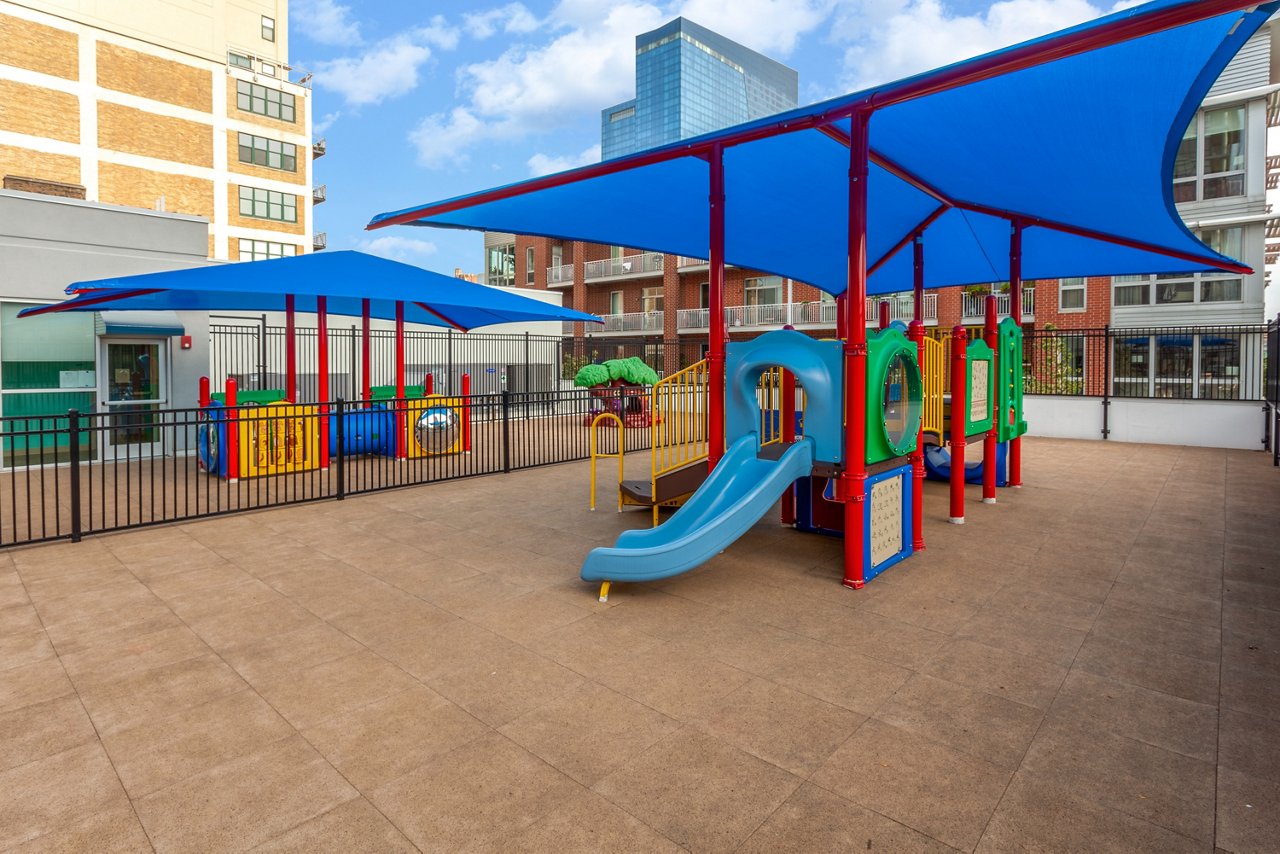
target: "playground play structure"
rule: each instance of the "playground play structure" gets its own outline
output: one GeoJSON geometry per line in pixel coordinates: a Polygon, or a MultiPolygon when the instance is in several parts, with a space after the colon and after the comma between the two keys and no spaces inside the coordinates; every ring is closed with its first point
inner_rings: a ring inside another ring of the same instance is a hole
{"type": "Polygon", "coordinates": [[[286,474],[327,467],[334,455],[375,454],[406,460],[471,450],[470,377],[463,374],[458,396],[434,394],[429,373],[420,387],[407,383],[405,355],[405,324],[445,325],[463,331],[492,324],[536,320],[599,322],[593,316],[362,253],[343,251],[76,283],[67,288],[75,297],[61,304],[28,308],[22,316],[65,311],[130,310],[283,311],[286,318],[285,389],[240,390],[232,377],[221,394],[214,394],[206,377],[198,390],[202,424],[197,437],[200,463],[206,471],[230,480],[286,474]],[[330,313],[362,318],[362,383],[360,399],[341,413],[331,412],[327,324],[330,313]],[[309,403],[298,400],[298,313],[309,311],[316,316],[318,401],[309,403]],[[370,328],[373,317],[395,321],[395,385],[372,386],[370,328]]]}
{"type": "MultiPolygon", "coordinates": [[[[615,548],[593,551],[581,571],[588,580],[654,579],[690,569],[728,545],[798,478],[811,478],[808,510],[796,501],[797,523],[844,534],[844,585],[861,588],[907,539],[890,533],[908,501],[916,506],[925,466],[920,432],[898,444],[885,438],[918,405],[939,435],[950,433],[951,521],[962,521],[968,439],[983,441],[983,500],[994,500],[999,445],[1007,443],[1007,481],[1021,483],[1021,397],[1001,393],[1021,371],[1020,328],[1011,320],[997,329],[989,316],[980,348],[957,329],[951,345],[953,381],[938,424],[937,402],[913,401],[910,348],[898,350],[901,381],[886,381],[877,355],[893,335],[867,332],[866,297],[912,290],[914,297],[915,372],[929,360],[919,327],[924,289],[1008,280],[1011,317],[1020,319],[1023,278],[1213,271],[1250,272],[1248,267],[1209,249],[1186,228],[1174,207],[1171,189],[1174,155],[1199,105],[1229,60],[1277,8],[1233,0],[1155,0],[1069,29],[924,74],[688,140],[529,181],[377,215],[370,230],[399,224],[540,234],[708,259],[710,335],[707,357],[707,479],[668,521],[653,530],[623,534],[615,548]],[[826,290],[840,301],[838,343],[800,344],[793,335],[765,335],[761,344],[729,342],[723,316],[725,264],[783,274],[826,290]],[[796,376],[806,391],[804,433],[773,451],[763,444],[755,414],[757,378],[768,365],[796,376]],[[813,501],[814,478],[823,481],[821,500],[840,506],[827,510],[813,501]],[[1033,145],[1009,144],[1012,129],[1033,145]]],[[[913,547],[921,545],[919,520],[909,528],[913,547]]]]}

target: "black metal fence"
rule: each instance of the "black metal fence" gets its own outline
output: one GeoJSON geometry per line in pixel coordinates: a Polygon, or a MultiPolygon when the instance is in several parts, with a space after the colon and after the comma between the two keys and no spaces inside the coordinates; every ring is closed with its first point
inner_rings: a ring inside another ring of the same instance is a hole
{"type": "Polygon", "coordinates": [[[1167,398],[1193,400],[1262,401],[1264,388],[1264,363],[1268,326],[1260,325],[1078,329],[1027,329],[1024,341],[1024,392],[1030,394],[1128,398],[1167,398]]]}
{"type": "Polygon", "coordinates": [[[1268,448],[1272,453],[1274,466],[1280,467],[1280,315],[1274,320],[1269,322],[1266,327],[1266,348],[1264,372],[1264,399],[1266,403],[1264,411],[1269,408],[1265,440],[1268,448]]]}
{"type": "MultiPolygon", "coordinates": [[[[5,468],[0,473],[0,547],[90,534],[318,500],[340,500],[350,495],[584,459],[590,455],[590,422],[596,411],[630,404],[615,391],[568,390],[557,392],[506,392],[455,397],[429,404],[420,399],[382,400],[371,404],[338,400],[325,405],[252,405],[207,409],[162,409],[139,405],[135,411],[1,419],[5,468]]],[[[601,429],[600,452],[614,453],[620,440],[627,452],[649,448],[652,430],[635,426],[618,435],[617,429],[601,429]]]]}

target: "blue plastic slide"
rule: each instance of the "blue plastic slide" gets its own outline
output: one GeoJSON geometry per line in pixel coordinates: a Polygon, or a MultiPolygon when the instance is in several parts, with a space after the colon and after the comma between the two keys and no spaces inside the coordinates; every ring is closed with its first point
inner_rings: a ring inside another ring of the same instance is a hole
{"type": "Polygon", "coordinates": [[[613,548],[596,548],[589,553],[580,573],[586,581],[649,581],[670,577],[694,569],[729,546],[761,518],[796,479],[810,474],[813,466],[813,439],[800,439],[777,460],[758,459],[758,437],[752,432],[735,441],[705,482],[671,518],[657,528],[623,532],[613,548]]]}
{"type": "MultiPolygon", "coordinates": [[[[935,445],[926,445],[924,459],[927,479],[938,481],[950,481],[951,455],[946,448],[935,445]]],[[[1007,443],[1001,443],[997,446],[996,465],[997,487],[1004,487],[1007,482],[1007,443]]],[[[975,461],[966,461],[965,470],[965,482],[971,484],[982,484],[984,464],[982,460],[975,461]]]]}

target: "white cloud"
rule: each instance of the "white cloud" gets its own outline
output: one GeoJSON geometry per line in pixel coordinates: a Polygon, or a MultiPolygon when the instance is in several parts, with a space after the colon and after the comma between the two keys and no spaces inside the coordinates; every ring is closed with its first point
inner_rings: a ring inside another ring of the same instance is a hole
{"type": "Polygon", "coordinates": [[[835,0],[684,0],[677,8],[676,13],[753,49],[771,56],[787,56],[793,51],[800,36],[812,30],[828,19],[836,4],[835,0]]]}
{"type": "Polygon", "coordinates": [[[334,111],[326,114],[318,120],[314,120],[312,129],[313,135],[320,135],[326,132],[342,115],[340,111],[334,111]]]}
{"type": "Polygon", "coordinates": [[[350,17],[351,9],[332,0],[294,0],[290,12],[290,24],[311,40],[322,44],[345,45],[356,45],[362,42],[359,23],[350,17]]]}
{"type": "Polygon", "coordinates": [[[600,161],[602,147],[598,144],[594,144],[575,156],[552,156],[541,153],[537,153],[528,159],[526,163],[533,177],[559,172],[600,161]]]}
{"type": "Polygon", "coordinates": [[[464,27],[470,35],[478,39],[486,39],[497,33],[500,29],[506,33],[522,34],[532,32],[539,27],[540,22],[522,3],[514,2],[504,6],[477,13],[464,14],[464,27]]]}
{"type": "Polygon", "coordinates": [[[374,45],[363,54],[317,63],[313,73],[316,84],[340,94],[349,106],[358,106],[376,103],[405,94],[417,87],[420,68],[432,57],[432,47],[447,50],[456,47],[459,37],[458,29],[447,25],[443,16],[435,16],[427,26],[415,28],[374,45]]]}
{"type": "Polygon", "coordinates": [[[357,247],[362,252],[406,263],[415,263],[438,253],[438,245],[429,241],[395,235],[388,235],[360,240],[357,247]]]}
{"type": "Polygon", "coordinates": [[[1086,0],[1004,0],[992,4],[984,13],[959,16],[938,0],[915,0],[892,2],[873,0],[869,3],[843,9],[832,32],[848,37],[854,29],[862,28],[862,43],[845,50],[843,88],[855,89],[889,81],[1017,43],[1086,21],[1133,3],[1125,0],[1114,5],[1096,5],[1086,0]],[[868,14],[867,6],[875,6],[876,15],[868,14]]]}
{"type": "Polygon", "coordinates": [[[550,24],[561,33],[545,46],[530,51],[514,46],[496,59],[464,66],[458,72],[461,105],[450,112],[427,116],[410,136],[424,165],[435,167],[466,161],[468,147],[483,140],[510,139],[555,129],[587,112],[595,111],[631,96],[634,86],[634,36],[661,24],[667,17],[660,8],[646,3],[607,4],[598,0],[566,0],[551,13],[550,24]],[[594,17],[587,16],[587,6],[594,7],[594,17]]]}

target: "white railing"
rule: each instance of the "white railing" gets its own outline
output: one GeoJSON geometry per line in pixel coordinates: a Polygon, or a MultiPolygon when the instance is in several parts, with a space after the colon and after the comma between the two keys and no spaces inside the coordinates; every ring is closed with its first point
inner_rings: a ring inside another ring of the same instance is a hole
{"type": "Polygon", "coordinates": [[[561,265],[549,266],[547,269],[547,279],[548,285],[563,284],[573,284],[573,264],[561,265]]]}
{"type": "MultiPolygon", "coordinates": [[[[866,304],[866,317],[868,326],[877,326],[879,321],[879,306],[882,301],[889,304],[889,321],[900,321],[907,323],[914,319],[914,298],[912,294],[895,294],[868,298],[866,304]]],[[[926,292],[923,296],[922,313],[922,322],[936,322],[938,318],[937,307],[938,294],[926,292]]]]}
{"type": "Polygon", "coordinates": [[[643,253],[638,255],[624,256],[620,258],[586,262],[584,270],[584,279],[588,280],[662,273],[664,256],[660,253],[643,253]]]}
{"type": "MultiPolygon", "coordinates": [[[[985,306],[986,294],[975,294],[963,293],[962,298],[962,315],[964,320],[982,320],[985,316],[985,306]]],[[[1022,292],[1022,319],[1026,321],[1034,319],[1034,304],[1035,288],[1025,288],[1022,292]]],[[[996,295],[997,301],[997,316],[1001,318],[1009,316],[1010,310],[1010,293],[1001,293],[996,295]]]]}
{"type": "Polygon", "coordinates": [[[660,311],[614,314],[605,314],[600,316],[603,321],[603,326],[593,324],[590,331],[598,333],[623,332],[662,332],[664,327],[664,313],[660,311]]]}
{"type": "MultiPolygon", "coordinates": [[[[789,323],[797,328],[805,327],[836,328],[837,304],[831,301],[813,302],[725,307],[725,322],[728,327],[780,327],[789,323]]],[[[678,310],[677,325],[680,330],[707,329],[709,325],[709,308],[678,310]]],[[[908,322],[914,317],[914,306],[911,297],[896,296],[890,299],[890,319],[908,322]]],[[[924,322],[937,322],[937,293],[924,295],[924,322]]],[[[868,298],[866,305],[867,324],[873,326],[878,323],[878,302],[883,298],[868,298]]]]}
{"type": "Polygon", "coordinates": [[[677,267],[681,269],[702,266],[706,266],[708,263],[707,259],[703,259],[689,256],[678,256],[677,267]]]}

